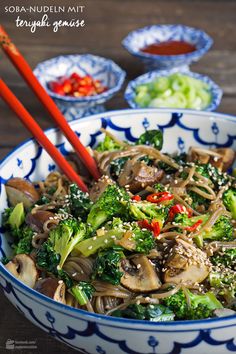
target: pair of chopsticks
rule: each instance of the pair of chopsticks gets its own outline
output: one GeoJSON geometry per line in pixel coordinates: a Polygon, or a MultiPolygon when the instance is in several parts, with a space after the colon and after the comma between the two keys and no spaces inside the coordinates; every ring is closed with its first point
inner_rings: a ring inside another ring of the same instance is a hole
{"type": "MultiPolygon", "coordinates": [[[[67,138],[86,167],[92,176],[97,180],[100,176],[96,163],[85,147],[80,141],[77,135],[70,127],[68,123],[54,102],[41,85],[33,73],[28,63],[20,53],[7,34],[4,30],[2,26],[0,26],[0,45],[8,57],[27,83],[32,89],[43,105],[47,110],[56,124],[61,130],[67,138]]],[[[39,126],[34,119],[1,78],[0,79],[0,96],[16,114],[21,121],[39,143],[48,153],[67,177],[74,182],[84,191],[88,191],[88,189],[80,177],[57,149],[50,141],[39,126]]]]}

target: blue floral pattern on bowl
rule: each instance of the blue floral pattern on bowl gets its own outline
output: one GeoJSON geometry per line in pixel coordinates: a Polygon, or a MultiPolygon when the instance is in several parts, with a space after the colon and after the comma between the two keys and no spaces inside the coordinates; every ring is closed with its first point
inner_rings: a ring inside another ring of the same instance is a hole
{"type": "Polygon", "coordinates": [[[46,90],[48,94],[52,97],[68,121],[105,111],[104,103],[113,97],[121,88],[125,78],[126,74],[116,63],[109,59],[89,54],[83,54],[81,55],[71,55],[59,56],[45,61],[38,64],[34,70],[35,75],[41,84],[46,90]],[[55,81],[61,76],[68,76],[74,72],[75,72],[82,76],[89,74],[95,79],[100,80],[104,86],[108,87],[108,90],[98,95],[82,97],[61,96],[51,91],[48,87],[48,83],[51,81],[55,81]]]}
{"type": "MultiPolygon", "coordinates": [[[[194,321],[180,321],[159,323],[108,317],[102,315],[90,313],[58,303],[26,286],[11,275],[0,262],[0,286],[7,297],[21,313],[33,323],[55,338],[85,354],[185,354],[203,354],[207,353],[222,354],[236,353],[236,316],[194,321]]],[[[147,129],[160,128],[163,132],[165,137],[163,151],[173,152],[178,151],[185,151],[192,145],[204,147],[231,147],[236,149],[236,118],[221,114],[186,110],[154,109],[128,110],[109,112],[81,120],[77,120],[70,123],[72,128],[80,137],[84,144],[93,146],[102,140],[101,127],[106,128],[121,139],[133,142],[147,129]]],[[[5,183],[12,176],[24,177],[32,181],[42,179],[52,170],[56,168],[55,164],[45,151],[31,139],[15,149],[0,163],[0,198],[1,212],[7,205],[5,183]]],[[[65,138],[55,129],[50,129],[46,133],[49,138],[57,147],[63,155],[67,155],[71,150],[71,146],[65,138]]],[[[0,229],[0,258],[11,253],[11,238],[0,229]]]]}
{"type": "Polygon", "coordinates": [[[166,69],[177,67],[187,67],[193,62],[197,61],[209,50],[213,43],[212,38],[202,30],[178,24],[173,24],[171,25],[155,25],[149,26],[132,31],[128,35],[122,42],[123,46],[133,55],[142,60],[145,66],[146,71],[166,69]],[[178,55],[154,55],[142,52],[141,49],[153,43],[164,41],[170,41],[175,40],[184,41],[192,44],[197,48],[194,52],[178,55]]]}
{"type": "Polygon", "coordinates": [[[130,81],[125,91],[124,98],[132,108],[139,108],[139,105],[135,101],[136,89],[139,85],[151,82],[160,77],[168,76],[176,72],[179,72],[194,78],[201,80],[209,85],[212,98],[210,104],[203,110],[208,111],[212,111],[216,110],[219,105],[220,104],[223,92],[219,86],[207,76],[192,72],[186,69],[175,68],[170,70],[152,71],[138,77],[134,80],[130,81]]]}

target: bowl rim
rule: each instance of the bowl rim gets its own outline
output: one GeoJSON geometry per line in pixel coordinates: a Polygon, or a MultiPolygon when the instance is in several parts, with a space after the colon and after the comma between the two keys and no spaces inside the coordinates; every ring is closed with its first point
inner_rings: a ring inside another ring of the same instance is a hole
{"type": "MultiPolygon", "coordinates": [[[[132,80],[128,82],[127,86],[124,93],[124,97],[127,102],[131,108],[140,108],[134,101],[135,95],[135,88],[140,85],[151,82],[155,80],[155,78],[163,77],[167,77],[171,75],[176,73],[176,74],[180,73],[187,76],[195,78],[203,82],[207,83],[210,87],[210,92],[213,92],[210,104],[202,111],[213,111],[220,105],[223,94],[223,91],[218,84],[215,83],[209,76],[195,72],[185,68],[181,69],[177,68],[168,69],[158,70],[151,71],[139,76],[132,80]]],[[[168,108],[175,110],[178,108],[168,108]]],[[[190,110],[200,111],[196,109],[192,109],[190,110]]],[[[151,106],[146,108],[153,109],[151,106]]]]}
{"type": "MultiPolygon", "coordinates": [[[[78,315],[85,317],[80,319],[87,320],[98,320],[110,323],[128,325],[126,324],[135,325],[141,325],[148,328],[143,330],[151,330],[147,327],[157,328],[162,327],[169,329],[176,326],[183,328],[176,331],[184,332],[189,330],[181,327],[195,325],[193,324],[201,326],[198,328],[193,327],[192,331],[200,329],[202,324],[215,324],[226,321],[230,321],[236,319],[236,314],[217,318],[212,318],[197,320],[190,320],[159,322],[154,322],[143,320],[128,319],[109,316],[95,313],[91,313],[85,310],[75,308],[65,304],[60,303],[44,295],[29,287],[17,279],[8,271],[0,260],[0,275],[5,276],[3,279],[15,284],[25,296],[30,297],[33,301],[42,300],[43,305],[50,304],[55,306],[54,310],[69,315],[75,313],[75,318],[79,319],[78,315]]],[[[73,129],[73,125],[81,124],[84,122],[89,122],[103,118],[114,116],[132,112],[133,114],[140,113],[148,114],[154,110],[158,113],[181,113],[198,115],[203,116],[219,118],[236,124],[236,116],[229,114],[214,112],[199,111],[186,109],[154,108],[153,110],[142,108],[138,109],[129,109],[113,110],[102,113],[96,114],[92,116],[81,119],[73,120],[70,124],[73,129]]],[[[30,138],[19,144],[7,154],[4,158],[0,160],[0,171],[4,165],[4,164],[8,162],[15,153],[18,150],[22,149],[35,142],[34,138],[30,138]]],[[[45,130],[46,135],[55,132],[55,133],[59,132],[60,128],[50,128],[45,130]]],[[[223,328],[220,326],[216,328],[223,328]]]]}
{"type": "Polygon", "coordinates": [[[86,103],[95,102],[101,100],[105,100],[120,90],[124,82],[126,76],[126,72],[114,61],[111,59],[100,56],[88,53],[86,54],[73,54],[59,55],[40,62],[36,66],[33,71],[34,75],[36,76],[40,83],[51,97],[58,100],[66,102],[75,103],[86,103]],[[64,96],[57,94],[50,90],[47,86],[42,83],[41,78],[44,76],[37,72],[43,70],[44,72],[43,65],[52,63],[52,67],[54,61],[63,59],[72,58],[78,58],[78,59],[82,57],[86,58],[92,58],[98,61],[98,62],[110,64],[112,71],[116,72],[118,77],[118,81],[116,85],[103,92],[103,93],[92,96],[78,97],[64,96]]]}
{"type": "Polygon", "coordinates": [[[123,46],[127,51],[133,55],[138,57],[141,59],[148,59],[154,61],[174,61],[191,59],[193,60],[197,57],[204,55],[211,47],[213,44],[213,39],[203,30],[197,27],[193,27],[182,24],[176,24],[157,24],[151,25],[136,29],[128,33],[128,34],[121,42],[123,46]],[[181,28],[184,30],[189,31],[193,31],[204,38],[206,42],[205,45],[189,53],[174,55],[163,55],[151,54],[143,52],[140,49],[136,50],[132,49],[131,43],[132,41],[132,37],[142,32],[154,30],[161,30],[165,28],[170,29],[170,30],[175,27],[181,28]]]}

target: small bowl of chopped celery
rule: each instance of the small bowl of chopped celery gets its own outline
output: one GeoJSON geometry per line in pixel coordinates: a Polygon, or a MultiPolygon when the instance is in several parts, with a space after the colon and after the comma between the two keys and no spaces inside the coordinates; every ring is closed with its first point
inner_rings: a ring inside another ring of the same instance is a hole
{"type": "Polygon", "coordinates": [[[208,77],[200,74],[185,70],[176,72],[173,68],[173,70],[154,71],[143,75],[130,82],[127,87],[125,93],[125,99],[132,108],[178,108],[213,111],[219,106],[222,96],[222,91],[220,87],[208,77]]]}

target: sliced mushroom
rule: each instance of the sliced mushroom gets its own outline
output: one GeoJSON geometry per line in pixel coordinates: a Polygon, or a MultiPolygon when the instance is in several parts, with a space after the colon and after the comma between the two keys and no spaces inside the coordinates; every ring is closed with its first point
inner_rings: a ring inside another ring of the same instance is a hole
{"type": "Polygon", "coordinates": [[[66,288],[66,287],[63,281],[53,278],[45,278],[37,281],[35,285],[35,290],[53,299],[58,302],[65,304],[66,304],[65,296],[66,288]]]}
{"type": "Polygon", "coordinates": [[[129,190],[134,193],[136,193],[144,189],[148,186],[150,186],[156,183],[161,180],[164,174],[164,171],[157,168],[153,166],[149,166],[143,162],[139,161],[133,163],[132,160],[128,160],[125,165],[124,168],[119,177],[118,180],[119,185],[123,187],[129,184],[129,190]]]}
{"type": "Polygon", "coordinates": [[[170,254],[165,264],[164,280],[166,283],[170,283],[183,284],[187,286],[191,286],[197,283],[201,283],[208,276],[210,268],[210,264],[205,253],[191,244],[191,245],[187,242],[180,240],[177,245],[174,246],[170,252],[170,254]]]}
{"type": "Polygon", "coordinates": [[[30,287],[33,288],[38,278],[38,272],[34,261],[29,255],[23,254],[17,254],[10,262],[5,265],[9,272],[10,272],[19,280],[30,287]]]}
{"type": "Polygon", "coordinates": [[[10,204],[14,206],[18,203],[23,202],[25,208],[28,208],[32,206],[39,198],[39,194],[35,188],[32,183],[22,178],[13,178],[9,180],[8,181],[6,185],[6,191],[8,198],[10,204]]]}
{"type": "Polygon", "coordinates": [[[229,148],[218,148],[208,149],[208,150],[195,147],[191,147],[189,150],[188,156],[188,160],[193,162],[197,162],[203,164],[209,163],[213,166],[219,169],[219,170],[226,171],[231,167],[235,159],[235,153],[233,149],[229,148]]]}
{"type": "Polygon", "coordinates": [[[125,287],[132,291],[137,292],[148,292],[153,291],[159,289],[162,285],[155,268],[151,262],[145,255],[134,256],[131,260],[122,260],[121,265],[121,271],[125,273],[123,275],[121,278],[121,284],[125,287]]]}
{"type": "Polygon", "coordinates": [[[89,193],[90,197],[90,199],[94,202],[96,201],[105,190],[108,186],[114,183],[108,176],[104,176],[98,180],[99,181],[95,183],[91,189],[89,193]]]}
{"type": "Polygon", "coordinates": [[[215,149],[210,149],[220,155],[221,155],[223,164],[222,169],[223,171],[227,171],[233,164],[235,160],[235,151],[233,149],[229,148],[217,148],[215,149]]]}
{"type": "Polygon", "coordinates": [[[36,232],[42,232],[44,223],[51,218],[53,218],[54,214],[52,212],[44,210],[38,210],[34,213],[28,213],[25,220],[28,225],[36,232]]]}

